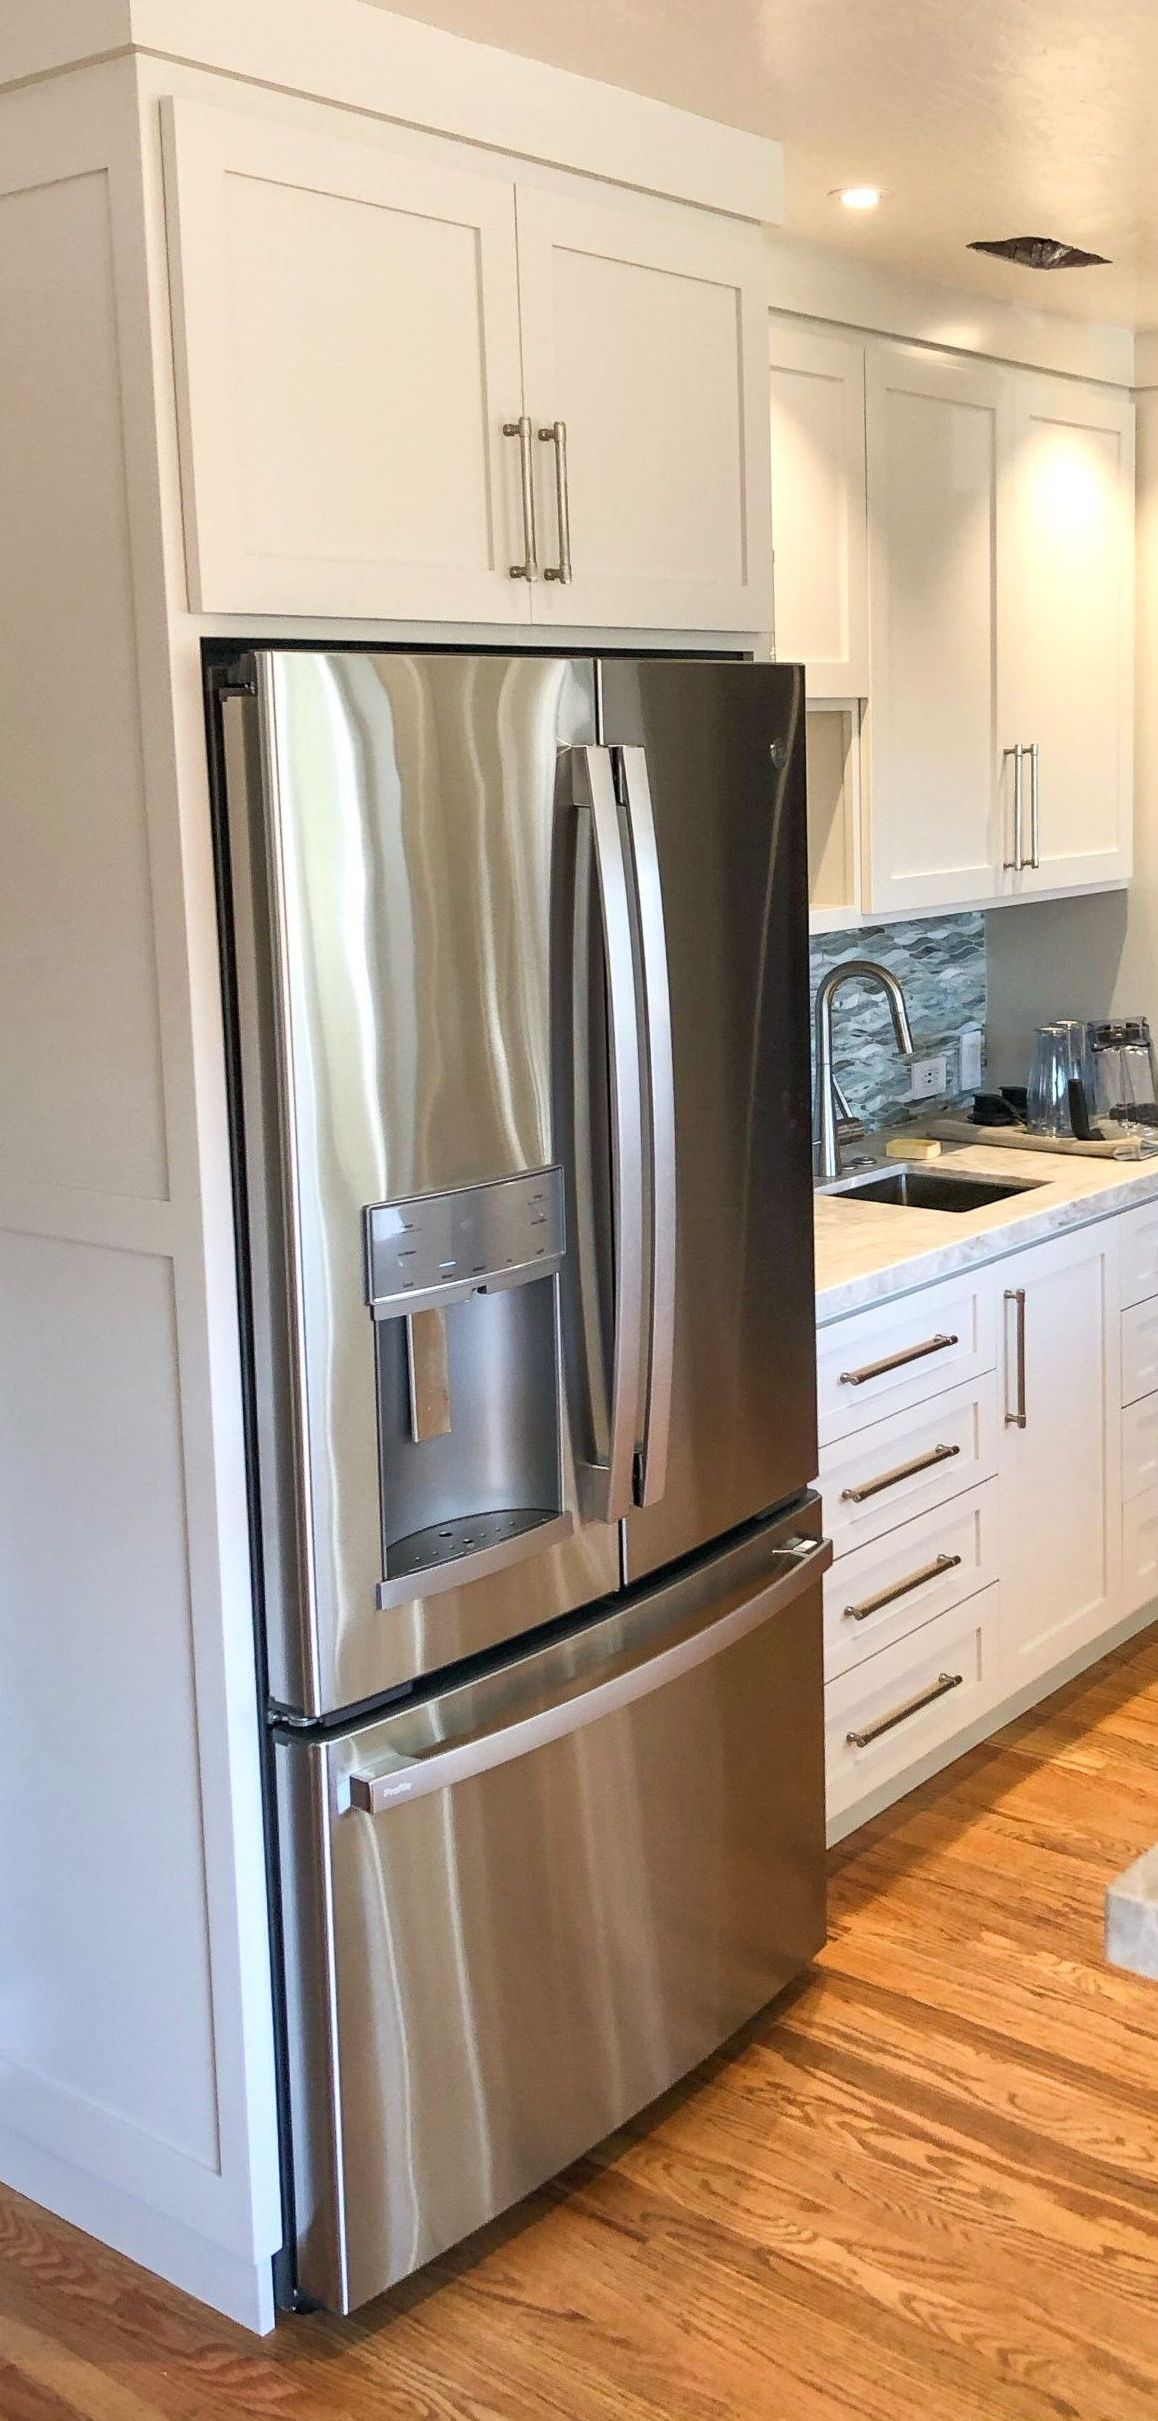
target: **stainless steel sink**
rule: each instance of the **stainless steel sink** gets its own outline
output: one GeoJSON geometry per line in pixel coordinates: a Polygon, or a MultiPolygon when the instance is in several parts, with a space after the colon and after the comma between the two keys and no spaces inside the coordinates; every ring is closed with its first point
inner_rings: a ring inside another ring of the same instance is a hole
{"type": "Polygon", "coordinates": [[[900,1206],[964,1214],[1034,1189],[1040,1181],[995,1178],[923,1164],[899,1163],[884,1169],[873,1169],[841,1179],[821,1189],[827,1195],[855,1195],[856,1199],[900,1206]]]}

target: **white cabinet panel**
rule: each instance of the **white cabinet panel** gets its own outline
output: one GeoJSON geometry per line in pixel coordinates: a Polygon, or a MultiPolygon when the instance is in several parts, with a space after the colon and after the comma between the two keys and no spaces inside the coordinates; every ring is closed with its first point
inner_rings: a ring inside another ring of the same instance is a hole
{"type": "Polygon", "coordinates": [[[1124,1306],[1158,1295],[1158,1203],[1151,1202],[1122,1215],[1119,1222],[1121,1249],[1121,1299],[1124,1306]]]}
{"type": "Polygon", "coordinates": [[[545,577],[534,588],[535,621],[737,630],[767,628],[771,618],[771,552],[766,400],[766,267],[760,230],[738,226],[725,230],[520,185],[518,192],[519,263],[527,405],[536,431],[539,549],[545,577]],[[572,580],[568,583],[545,576],[561,562],[555,447],[537,434],[566,424],[572,580]]]}
{"type": "Polygon", "coordinates": [[[124,2143],[136,2144],[137,2190],[169,2196],[177,2157],[215,2178],[219,2159],[216,2068],[188,1581],[172,1268],[163,1259],[11,1233],[0,1239],[0,1533],[4,1540],[0,1619],[6,1749],[0,1763],[0,1933],[4,1946],[4,1988],[0,2006],[0,2119],[20,2129],[35,2108],[35,2130],[79,2161],[109,2159],[108,2130],[121,2122],[116,2165],[123,2176],[124,2143]]]}
{"type": "Polygon", "coordinates": [[[1000,1592],[993,1587],[924,1625],[903,1640],[825,1686],[825,1715],[827,1808],[830,1822],[868,1795],[894,1783],[903,1791],[906,1771],[986,1713],[996,1697],[998,1661],[994,1648],[1000,1619],[1000,1592]]]}
{"type": "Polygon", "coordinates": [[[164,1199],[168,1180],[135,647],[108,181],[90,173],[0,197],[0,321],[7,364],[0,457],[0,627],[0,1033],[0,1147],[6,1179],[149,1199],[164,1199]]]}
{"type": "Polygon", "coordinates": [[[1134,408],[1130,396],[1071,380],[1018,374],[1014,381],[1015,439],[1003,506],[1016,599],[1004,634],[1010,738],[1036,746],[1037,755],[1027,770],[1023,865],[1012,887],[1018,896],[1128,878],[1132,864],[1134,408]]]}
{"type": "Polygon", "coordinates": [[[983,1270],[978,1277],[949,1280],[820,1329],[818,1340],[818,1409],[821,1446],[865,1428],[867,1424],[921,1402],[995,1367],[996,1347],[993,1271],[983,1270]]]}
{"type": "Polygon", "coordinates": [[[1158,1300],[1149,1300],[1129,1306],[1122,1315],[1122,1403],[1127,1406],[1158,1390],[1158,1300]]]}
{"type": "Polygon", "coordinates": [[[1158,1488],[1158,1393],[1143,1398],[1125,1409],[1122,1416],[1122,1493],[1126,1503],[1158,1488]]]}
{"type": "Polygon", "coordinates": [[[823,1499],[825,1527],[838,1558],[993,1476],[997,1468],[998,1415],[995,1371],[934,1397],[931,1402],[887,1417],[821,1450],[819,1483],[823,1499]]]}
{"type": "Polygon", "coordinates": [[[1117,1234],[1112,1220],[1030,1249],[1003,1264],[1005,1427],[1001,1465],[1003,1540],[1005,1686],[1011,1692],[1114,1624],[1121,1612],[1121,1436],[1117,1234]],[[1024,1428],[1014,1424],[1019,1409],[1024,1413],[1024,1428]]]}
{"type": "Polygon", "coordinates": [[[1002,611],[998,492],[1009,439],[1009,376],[998,367],[883,344],[868,351],[867,378],[872,674],[870,697],[871,841],[867,904],[875,910],[942,907],[994,897],[1003,855],[1002,749],[999,691],[999,629],[1002,611]]]}
{"type": "Polygon", "coordinates": [[[997,1484],[991,1481],[964,1496],[926,1512],[841,1559],[826,1573],[824,1585],[825,1680],[833,1679],[994,1582],[998,1578],[997,1484]]]}
{"type": "Polygon", "coordinates": [[[780,321],[773,315],[770,328],[770,425],[776,652],[779,659],[805,663],[808,695],[832,699],[862,697],[868,690],[867,502],[866,493],[864,344],[854,334],[819,332],[780,321]]]}
{"type": "Polygon", "coordinates": [[[1125,1505],[1123,1514],[1124,1616],[1135,1613],[1158,1598],[1158,1486],[1134,1498],[1125,1505]]]}
{"type": "Polygon", "coordinates": [[[169,104],[168,173],[175,228],[176,322],[190,598],[203,611],[510,621],[530,615],[530,582],[511,580],[510,565],[523,558],[518,446],[502,429],[520,416],[522,387],[513,185],[389,154],[369,142],[179,102],[169,104]]]}

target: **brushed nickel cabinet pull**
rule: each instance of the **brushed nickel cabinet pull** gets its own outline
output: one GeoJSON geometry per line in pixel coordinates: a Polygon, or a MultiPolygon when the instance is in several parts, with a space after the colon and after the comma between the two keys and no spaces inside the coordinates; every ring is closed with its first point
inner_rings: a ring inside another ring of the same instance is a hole
{"type": "Polygon", "coordinates": [[[913,1592],[944,1573],[961,1565],[962,1557],[958,1554],[941,1553],[931,1562],[897,1583],[856,1604],[848,1605],[843,1609],[845,1617],[860,1622],[913,1592]]]}
{"type": "Polygon", "coordinates": [[[540,442],[553,445],[555,452],[555,475],[559,556],[557,564],[544,569],[544,578],[549,582],[570,583],[572,578],[569,506],[569,480],[567,454],[567,430],[565,421],[557,421],[549,426],[541,427],[538,432],[540,442]]]}
{"type": "Polygon", "coordinates": [[[911,1698],[863,1730],[850,1730],[846,1735],[847,1744],[856,1748],[865,1748],[911,1717],[933,1704],[963,1683],[963,1675],[942,1672],[929,1688],[911,1698]]]}
{"type": "Polygon", "coordinates": [[[1003,871],[1021,871],[1023,864],[1023,765],[1024,749],[1022,744],[1016,744],[1003,750],[1003,761],[1012,757],[1014,762],[1013,827],[1013,855],[1003,860],[1003,871]]]}
{"type": "Polygon", "coordinates": [[[839,1384],[857,1387],[911,1363],[956,1346],[960,1340],[956,1334],[938,1333],[931,1338],[861,1368],[840,1373],[839,1384]]]}
{"type": "Polygon", "coordinates": [[[517,420],[503,424],[503,436],[517,437],[519,442],[522,510],[525,553],[522,564],[513,564],[508,568],[511,580],[534,581],[538,575],[532,450],[532,422],[527,414],[517,420]]]}
{"type": "Polygon", "coordinates": [[[1040,768],[1040,744],[1035,742],[1029,745],[1027,752],[1030,759],[1030,854],[1028,860],[1022,859],[1022,867],[1039,870],[1041,862],[1040,768]]]}
{"type": "Polygon", "coordinates": [[[1017,1398],[1015,1410],[1008,1410],[1008,1386],[1006,1393],[1005,1427],[1015,1426],[1024,1431],[1027,1425],[1026,1330],[1026,1289],[1005,1289],[1004,1300],[1006,1304],[1013,1303],[1016,1307],[1016,1368],[1017,1398]]]}
{"type": "Polygon", "coordinates": [[[930,1452],[894,1467],[870,1481],[846,1488],[842,1492],[841,1501],[857,1504],[864,1503],[905,1480],[958,1456],[962,1452],[959,1445],[938,1444],[930,1452]]]}

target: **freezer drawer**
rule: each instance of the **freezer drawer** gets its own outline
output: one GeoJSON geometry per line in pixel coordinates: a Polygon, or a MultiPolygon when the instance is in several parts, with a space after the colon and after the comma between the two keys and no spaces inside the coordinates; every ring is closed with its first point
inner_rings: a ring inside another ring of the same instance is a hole
{"type": "Polygon", "coordinates": [[[828,1559],[814,1497],[784,1520],[583,1629],[372,1727],[315,1744],[284,1743],[277,1756],[288,1885],[292,2094],[300,2287],[332,2308],[352,2309],[500,2213],[663,2091],[766,2004],[824,1941],[821,1576],[828,1559]]]}

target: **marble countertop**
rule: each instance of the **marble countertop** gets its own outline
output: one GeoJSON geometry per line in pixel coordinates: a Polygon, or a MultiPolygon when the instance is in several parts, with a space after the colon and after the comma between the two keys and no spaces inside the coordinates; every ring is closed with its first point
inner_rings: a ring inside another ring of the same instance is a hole
{"type": "Polygon", "coordinates": [[[820,1325],[1068,1230],[1158,1197],[1158,1155],[1135,1162],[1087,1159],[987,1146],[944,1145],[939,1168],[1034,1182],[1035,1189],[966,1213],[924,1210],[864,1201],[857,1193],[815,1196],[817,1319],[820,1325]]]}

